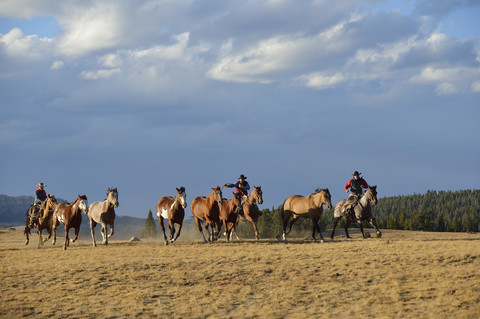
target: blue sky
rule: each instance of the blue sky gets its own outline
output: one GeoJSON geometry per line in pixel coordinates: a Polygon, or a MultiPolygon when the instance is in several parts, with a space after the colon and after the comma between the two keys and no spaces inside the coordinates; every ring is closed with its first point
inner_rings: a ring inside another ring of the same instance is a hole
{"type": "MultiPolygon", "coordinates": [[[[266,0],[262,1],[62,1],[5,1],[0,4],[0,193],[10,195],[32,195],[36,184],[41,181],[47,184],[47,192],[71,201],[79,194],[87,194],[90,202],[104,199],[107,187],[118,187],[120,205],[117,214],[144,217],[162,196],[174,195],[176,187],[185,186],[189,203],[196,196],[209,194],[210,187],[235,181],[240,174],[246,174],[251,185],[261,185],[264,192],[264,209],[280,205],[286,197],[295,194],[307,195],[318,187],[329,188],[335,202],[345,197],[343,187],[355,169],[361,172],[369,184],[377,185],[380,197],[421,193],[431,190],[478,189],[480,177],[478,162],[480,155],[480,24],[480,1],[329,1],[266,0]]],[[[230,190],[224,190],[225,197],[231,197],[230,190]]]]}

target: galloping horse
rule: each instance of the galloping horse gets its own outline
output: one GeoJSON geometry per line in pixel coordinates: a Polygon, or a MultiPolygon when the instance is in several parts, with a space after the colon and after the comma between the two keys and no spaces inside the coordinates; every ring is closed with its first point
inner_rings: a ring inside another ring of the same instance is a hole
{"type": "Polygon", "coordinates": [[[51,238],[52,230],[52,225],[51,223],[52,219],[53,211],[58,204],[56,199],[54,195],[49,194],[45,200],[39,205],[32,205],[27,212],[26,225],[24,232],[26,239],[25,245],[28,245],[29,241],[30,228],[31,224],[33,227],[37,226],[38,230],[39,239],[38,248],[43,247],[44,242],[51,238]],[[42,237],[42,232],[44,229],[47,230],[48,236],[44,241],[42,237]],[[40,215],[36,222],[31,221],[36,215],[40,215]]]}
{"type": "Polygon", "coordinates": [[[221,225],[219,215],[220,217],[220,206],[222,203],[222,193],[221,188],[217,185],[207,197],[201,196],[197,197],[191,201],[191,207],[192,214],[196,221],[199,230],[202,235],[205,244],[207,242],[203,233],[203,230],[201,222],[205,220],[205,227],[209,233],[208,227],[212,228],[211,229],[211,235],[210,233],[207,240],[212,241],[218,238],[220,231],[221,225]],[[214,231],[215,227],[217,228],[217,232],[214,231]]]}
{"type": "Polygon", "coordinates": [[[294,195],[287,198],[284,202],[281,209],[281,216],[283,224],[283,240],[286,241],[286,237],[291,230],[293,225],[300,217],[312,219],[313,227],[312,237],[316,242],[315,231],[319,233],[321,238],[321,242],[324,242],[318,222],[323,212],[323,204],[329,209],[332,208],[330,191],[327,189],[317,189],[315,192],[305,197],[298,195],[294,195]],[[294,216],[290,222],[288,232],[287,229],[287,225],[289,220],[292,215],[294,216]]]}
{"type": "Polygon", "coordinates": [[[101,232],[103,240],[102,244],[108,245],[108,240],[114,233],[114,223],[116,215],[115,214],[115,208],[119,206],[118,197],[118,192],[116,187],[112,189],[108,188],[106,193],[108,198],[101,202],[99,201],[93,202],[90,206],[88,210],[88,215],[90,224],[92,241],[93,241],[93,247],[96,247],[96,243],[94,231],[95,226],[99,223],[101,224],[101,232]],[[107,228],[108,224],[110,227],[110,234],[107,235],[107,228]]]}
{"type": "Polygon", "coordinates": [[[351,223],[355,222],[359,225],[364,239],[366,238],[364,232],[362,222],[367,221],[373,226],[377,233],[377,236],[381,237],[381,232],[375,224],[375,219],[372,215],[372,209],[371,204],[376,205],[378,201],[377,196],[376,186],[371,186],[362,196],[357,204],[354,208],[355,219],[349,215],[346,216],[342,214],[343,207],[347,201],[344,199],[338,202],[335,207],[334,212],[334,218],[335,218],[332,232],[330,236],[333,240],[336,227],[338,222],[342,217],[346,219],[345,226],[345,230],[347,238],[351,238],[348,233],[348,228],[351,223]]]}
{"type": "Polygon", "coordinates": [[[184,210],[187,206],[185,188],[181,187],[176,189],[177,193],[175,197],[168,196],[166,197],[162,197],[158,202],[156,207],[157,215],[161,228],[163,232],[165,245],[168,245],[163,219],[168,220],[170,233],[170,240],[172,244],[180,235],[185,214],[184,210]],[[174,225],[176,222],[177,226],[177,231],[175,234],[175,229],[174,225]]]}
{"type": "Polygon", "coordinates": [[[240,199],[235,192],[230,200],[224,199],[222,201],[220,213],[220,218],[223,222],[225,230],[225,234],[228,242],[230,239],[232,231],[237,223],[238,218],[238,214],[236,212],[237,207],[240,205],[240,199]]]}
{"type": "Polygon", "coordinates": [[[257,225],[258,218],[262,215],[256,203],[263,204],[263,193],[260,186],[254,186],[253,190],[248,196],[243,206],[243,211],[245,219],[246,219],[252,223],[254,229],[255,235],[256,240],[259,240],[257,225]]]}
{"type": "Polygon", "coordinates": [[[53,215],[52,227],[53,235],[54,233],[53,246],[56,242],[56,228],[61,222],[65,227],[65,240],[63,250],[66,250],[70,242],[68,233],[70,228],[74,227],[75,231],[75,236],[72,242],[74,242],[77,240],[79,232],[82,219],[81,211],[88,215],[88,201],[86,195],[79,195],[77,199],[70,204],[60,203],[56,208],[53,215]]]}

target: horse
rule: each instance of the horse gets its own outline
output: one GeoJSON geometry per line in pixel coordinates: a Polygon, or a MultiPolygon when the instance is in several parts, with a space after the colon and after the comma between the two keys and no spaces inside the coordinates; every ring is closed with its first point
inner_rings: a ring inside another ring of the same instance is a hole
{"type": "Polygon", "coordinates": [[[51,237],[52,231],[51,223],[53,211],[58,204],[54,194],[48,194],[47,198],[39,205],[32,205],[27,212],[26,224],[24,232],[26,239],[25,245],[29,245],[29,238],[30,230],[37,225],[39,238],[38,249],[51,237]],[[44,241],[42,237],[42,232],[44,229],[47,230],[48,236],[44,241]]]}
{"type": "Polygon", "coordinates": [[[368,221],[370,225],[372,225],[376,231],[379,238],[381,236],[381,232],[375,224],[375,219],[372,215],[372,209],[371,204],[376,205],[378,201],[377,196],[376,186],[371,186],[362,196],[355,207],[353,208],[355,217],[348,215],[343,215],[342,213],[346,200],[344,199],[338,202],[335,207],[334,212],[334,223],[332,232],[330,238],[333,239],[336,227],[338,222],[342,217],[346,219],[345,226],[345,231],[347,238],[352,238],[349,236],[348,229],[349,225],[353,222],[356,222],[360,227],[362,233],[362,237],[365,239],[366,237],[364,233],[362,221],[368,221]]]}
{"type": "Polygon", "coordinates": [[[93,202],[90,206],[88,210],[88,215],[91,232],[91,235],[93,243],[93,247],[97,247],[96,243],[94,231],[95,226],[99,223],[101,224],[102,244],[108,245],[108,239],[114,234],[115,208],[119,207],[118,197],[118,193],[117,188],[108,188],[106,193],[108,198],[103,201],[99,201],[93,202]],[[107,236],[107,227],[110,226],[110,232],[107,236]]]}
{"type": "Polygon", "coordinates": [[[315,233],[317,230],[320,235],[322,244],[324,241],[318,222],[323,212],[323,204],[329,209],[332,209],[331,199],[331,195],[328,189],[318,189],[313,193],[306,197],[299,195],[294,195],[287,198],[284,202],[281,208],[281,216],[283,224],[283,240],[286,241],[286,237],[291,230],[294,223],[301,217],[311,219],[313,223],[313,228],[312,237],[315,242],[316,240],[315,233]],[[287,227],[290,217],[292,217],[289,227],[287,232],[287,227]]]}
{"type": "Polygon", "coordinates": [[[192,214],[195,219],[196,223],[205,243],[207,242],[203,233],[203,230],[201,222],[205,220],[205,228],[209,233],[208,240],[212,241],[217,239],[219,235],[221,227],[220,218],[220,206],[223,202],[221,189],[218,185],[214,188],[211,188],[212,192],[207,197],[199,196],[193,199],[190,206],[192,214]],[[208,229],[209,226],[211,229],[211,235],[208,229]],[[215,235],[215,228],[217,228],[217,232],[215,235]]]}
{"type": "Polygon", "coordinates": [[[263,204],[263,194],[261,186],[254,186],[252,192],[248,196],[243,206],[243,210],[244,218],[252,223],[254,230],[256,240],[259,240],[258,229],[256,224],[257,224],[258,219],[262,214],[258,207],[256,203],[263,204]]]}
{"type": "MultiPolygon", "coordinates": [[[[228,200],[223,198],[220,211],[220,219],[222,220],[225,230],[225,234],[228,242],[229,241],[233,230],[237,223],[238,215],[236,212],[237,207],[239,206],[241,202],[239,197],[236,193],[232,192],[234,197],[228,200]]],[[[238,235],[237,238],[238,240],[238,235]]]]}
{"type": "Polygon", "coordinates": [[[158,202],[156,208],[157,215],[159,223],[163,232],[165,245],[168,245],[164,223],[163,219],[168,220],[168,224],[170,232],[170,242],[172,243],[176,241],[180,235],[185,214],[184,210],[187,206],[185,188],[181,187],[176,189],[177,193],[175,197],[168,196],[166,197],[162,197],[158,202]],[[177,223],[177,231],[175,232],[174,224],[177,223]]]}
{"type": "Polygon", "coordinates": [[[54,211],[52,225],[52,230],[54,235],[53,244],[54,246],[56,242],[56,228],[61,222],[65,227],[65,240],[63,250],[66,250],[69,245],[69,236],[68,232],[72,226],[75,230],[75,236],[72,242],[74,242],[77,240],[79,232],[82,219],[81,211],[88,215],[88,201],[86,195],[78,195],[78,197],[75,201],[70,204],[62,203],[58,205],[54,211]]]}

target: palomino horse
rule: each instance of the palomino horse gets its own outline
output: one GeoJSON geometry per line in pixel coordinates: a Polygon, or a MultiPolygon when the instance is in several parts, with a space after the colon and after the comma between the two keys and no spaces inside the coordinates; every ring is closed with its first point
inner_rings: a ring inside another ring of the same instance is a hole
{"type": "Polygon", "coordinates": [[[364,232],[362,222],[367,221],[373,226],[377,233],[377,237],[381,237],[381,232],[375,224],[375,219],[372,215],[372,209],[371,204],[376,205],[378,201],[377,196],[376,186],[371,186],[362,196],[357,204],[353,209],[355,217],[348,215],[343,215],[342,213],[346,200],[344,199],[338,202],[335,207],[334,212],[334,223],[332,232],[330,236],[333,240],[336,227],[338,222],[342,217],[346,219],[345,226],[345,231],[347,238],[352,238],[349,236],[348,229],[349,225],[353,222],[359,224],[364,239],[366,238],[364,232]]]}
{"type": "Polygon", "coordinates": [[[161,228],[163,232],[165,245],[168,245],[164,224],[164,219],[168,220],[168,222],[170,233],[170,239],[171,243],[177,240],[180,235],[185,214],[184,210],[187,206],[185,188],[181,187],[176,189],[177,193],[175,197],[168,196],[166,197],[162,197],[158,202],[156,208],[157,215],[161,228]],[[175,232],[174,224],[177,223],[177,232],[175,232]]]}
{"type": "Polygon", "coordinates": [[[248,196],[243,206],[243,211],[245,219],[251,222],[253,226],[256,240],[259,240],[257,225],[258,218],[263,214],[259,209],[256,203],[263,204],[263,194],[261,186],[254,186],[253,190],[248,196]]]}
{"type": "Polygon", "coordinates": [[[191,207],[192,214],[196,221],[199,230],[202,235],[205,244],[207,241],[203,233],[202,221],[205,221],[205,227],[209,233],[208,227],[212,228],[211,229],[211,234],[209,234],[208,239],[210,241],[216,240],[219,236],[221,225],[219,215],[220,217],[220,206],[222,203],[222,193],[221,188],[217,185],[207,197],[201,196],[197,197],[191,201],[191,207]],[[215,228],[217,228],[217,231],[215,235],[215,228]]]}
{"type": "Polygon", "coordinates": [[[323,212],[323,204],[329,209],[332,208],[330,191],[327,189],[318,189],[314,192],[306,197],[298,195],[294,195],[287,198],[284,202],[281,209],[281,214],[283,225],[283,240],[286,241],[286,237],[291,230],[293,225],[300,217],[312,219],[313,227],[312,237],[316,242],[315,231],[319,233],[321,238],[321,242],[324,242],[318,222],[323,212]],[[292,214],[293,217],[289,225],[288,232],[287,229],[287,225],[292,214]]]}
{"type": "Polygon", "coordinates": [[[232,231],[237,223],[238,218],[238,214],[236,212],[237,207],[240,205],[240,199],[235,192],[231,200],[223,199],[222,201],[220,213],[220,219],[222,220],[225,230],[225,234],[228,242],[229,241],[232,233],[232,231]]]}
{"type": "Polygon", "coordinates": [[[49,194],[46,200],[39,205],[32,205],[27,213],[26,226],[24,232],[26,239],[25,243],[27,246],[29,242],[30,226],[37,226],[38,230],[39,239],[38,248],[43,247],[44,242],[51,238],[52,230],[52,225],[51,223],[52,219],[53,211],[58,204],[56,199],[54,195],[49,194]],[[42,232],[44,229],[47,230],[48,236],[44,241],[42,237],[42,232]],[[37,221],[32,221],[33,218],[37,221]],[[34,217],[38,215],[38,218],[34,217]]]}
{"type": "Polygon", "coordinates": [[[65,227],[65,240],[63,249],[66,250],[70,243],[68,231],[73,227],[75,230],[75,236],[72,242],[74,242],[77,240],[79,232],[82,219],[81,211],[88,215],[88,201],[86,195],[79,195],[77,199],[70,204],[62,203],[57,206],[53,214],[52,229],[54,235],[53,244],[54,246],[56,242],[56,228],[61,222],[65,227]]]}
{"type": "Polygon", "coordinates": [[[91,235],[93,243],[93,247],[96,247],[96,243],[94,231],[95,226],[99,223],[101,224],[102,244],[107,245],[108,243],[108,239],[114,234],[115,208],[119,206],[118,197],[118,192],[116,187],[112,189],[108,188],[106,193],[108,198],[103,201],[99,201],[93,202],[90,206],[88,210],[88,214],[91,232],[91,235]],[[110,226],[110,232],[107,236],[107,227],[110,226]]]}

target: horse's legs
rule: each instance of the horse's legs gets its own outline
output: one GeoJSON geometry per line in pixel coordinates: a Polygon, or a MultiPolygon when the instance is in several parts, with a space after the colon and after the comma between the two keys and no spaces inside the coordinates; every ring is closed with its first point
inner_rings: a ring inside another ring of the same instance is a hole
{"type": "Polygon", "coordinates": [[[366,237],[364,233],[363,225],[362,221],[358,220],[360,221],[358,221],[362,235],[362,238],[365,239],[366,239],[366,237]]]}
{"type": "Polygon", "coordinates": [[[108,229],[107,228],[107,224],[103,222],[102,222],[101,226],[102,224],[101,230],[103,241],[102,239],[102,244],[107,245],[108,245],[108,237],[107,233],[108,229]]]}
{"type": "Polygon", "coordinates": [[[74,242],[78,239],[78,238],[80,227],[80,225],[77,226],[79,227],[75,227],[75,235],[73,240],[71,241],[74,242]]]}
{"type": "Polygon", "coordinates": [[[110,226],[110,232],[108,236],[106,237],[108,238],[112,237],[114,234],[114,224],[112,221],[112,224],[110,226]]]}
{"type": "Polygon", "coordinates": [[[172,242],[175,242],[178,238],[180,235],[183,223],[183,221],[179,221],[181,222],[177,223],[177,230],[175,235],[175,239],[174,237],[172,242]]]}
{"type": "Polygon", "coordinates": [[[291,231],[293,224],[299,219],[299,215],[293,215],[293,216],[290,222],[288,231],[287,231],[286,235],[288,235],[291,231]]]}
{"type": "Polygon", "coordinates": [[[381,236],[382,234],[381,232],[376,225],[376,221],[375,218],[371,218],[369,221],[369,224],[373,226],[376,231],[377,237],[381,236]]]}
{"type": "Polygon", "coordinates": [[[236,231],[236,228],[239,222],[238,217],[235,223],[234,223],[232,227],[231,233],[232,235],[232,232],[235,234],[236,240],[240,240],[240,239],[236,231]]]}
{"type": "Polygon", "coordinates": [[[200,233],[201,233],[204,243],[207,243],[207,241],[204,235],[200,219],[196,217],[195,218],[197,225],[198,228],[200,233]]]}
{"type": "Polygon", "coordinates": [[[164,241],[165,245],[168,245],[168,241],[167,240],[165,228],[163,218],[162,216],[159,216],[159,223],[163,232],[164,237],[164,241]]]}
{"type": "Polygon", "coordinates": [[[93,247],[97,247],[95,237],[94,230],[96,223],[92,218],[90,218],[90,222],[91,234],[92,239],[93,247]]]}
{"type": "Polygon", "coordinates": [[[55,214],[54,217],[51,217],[56,219],[52,221],[52,226],[53,238],[54,236],[52,243],[52,245],[55,245],[56,241],[56,230],[57,222],[55,214]]]}
{"type": "Polygon", "coordinates": [[[348,228],[351,223],[350,219],[346,218],[345,225],[345,230],[346,236],[347,238],[351,238],[348,232],[348,228]]]}
{"type": "Polygon", "coordinates": [[[284,210],[282,215],[283,231],[283,240],[287,241],[286,240],[286,237],[288,233],[287,233],[286,229],[287,229],[288,222],[292,214],[290,211],[286,211],[284,210]]]}
{"type": "Polygon", "coordinates": [[[170,233],[170,242],[173,242],[173,240],[175,233],[174,223],[173,220],[169,220],[168,224],[170,233]]]}
{"type": "Polygon", "coordinates": [[[27,218],[27,225],[25,226],[24,233],[26,237],[25,245],[28,245],[29,244],[29,240],[30,228],[29,229],[28,224],[29,222],[27,218]]]}
{"type": "Polygon", "coordinates": [[[69,226],[68,228],[66,224],[65,227],[65,240],[63,250],[66,250],[68,245],[69,245],[69,226]]]}
{"type": "Polygon", "coordinates": [[[334,221],[333,229],[330,237],[332,240],[334,237],[335,230],[338,223],[341,218],[342,217],[336,217],[334,221]]]}
{"type": "Polygon", "coordinates": [[[42,229],[40,225],[38,226],[38,230],[39,242],[37,248],[41,248],[42,247],[44,242],[42,236],[42,229]]]}
{"type": "Polygon", "coordinates": [[[319,234],[321,239],[322,244],[324,241],[324,239],[321,233],[321,230],[318,224],[318,219],[312,219],[313,225],[313,229],[312,236],[314,240],[315,242],[316,240],[315,235],[315,231],[316,229],[319,234]]]}

